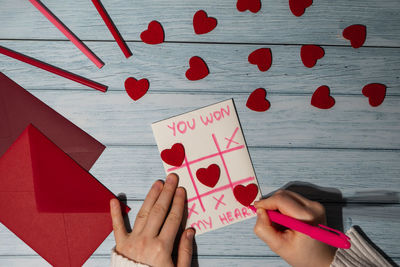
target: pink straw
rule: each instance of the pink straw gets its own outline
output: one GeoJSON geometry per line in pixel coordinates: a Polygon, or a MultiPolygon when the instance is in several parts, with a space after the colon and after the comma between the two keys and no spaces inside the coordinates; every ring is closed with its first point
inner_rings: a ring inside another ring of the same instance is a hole
{"type": "Polygon", "coordinates": [[[22,54],[9,49],[2,46],[0,46],[0,54],[2,54],[21,61],[39,68],[43,69],[47,71],[77,82],[89,87],[96,89],[103,92],[106,92],[108,87],[107,86],[88,79],[78,75],[59,68],[55,66],[46,63],[22,54]]]}
{"type": "Polygon", "coordinates": [[[29,0],[48,20],[52,23],[77,47],[99,68],[100,68],[105,65],[104,64],[85,44],[76,37],[74,33],[67,28],[53,13],[38,0],[29,0]]]}
{"type": "Polygon", "coordinates": [[[122,51],[127,59],[128,58],[132,55],[132,53],[129,48],[124,41],[118,30],[115,25],[111,19],[109,15],[100,1],[101,0],[92,0],[92,1],[103,20],[111,33],[122,51]]]}

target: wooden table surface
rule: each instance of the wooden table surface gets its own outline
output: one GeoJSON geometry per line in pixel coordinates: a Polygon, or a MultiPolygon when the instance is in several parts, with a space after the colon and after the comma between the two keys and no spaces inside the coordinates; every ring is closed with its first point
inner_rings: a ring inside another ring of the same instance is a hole
{"type": "MultiPolygon", "coordinates": [[[[325,204],[331,212],[329,224],[346,229],[353,225],[360,225],[367,235],[396,262],[400,263],[400,180],[400,10],[400,0],[372,0],[316,0],[301,18],[291,15],[287,0],[262,0],[262,10],[256,14],[237,11],[235,0],[212,1],[208,0],[154,0],[138,1],[102,0],[104,5],[134,54],[130,59],[125,58],[98,14],[91,1],[70,0],[66,1],[43,0],[44,4],[55,14],[107,64],[99,70],[40,13],[26,0],[0,0],[0,44],[109,86],[109,92],[103,93],[87,88],[71,81],[1,55],[0,70],[29,91],[108,147],[90,172],[115,193],[124,192],[133,211],[130,218],[132,222],[153,180],[165,176],[150,126],[152,122],[230,98],[234,99],[262,192],[266,194],[283,186],[292,181],[300,181],[308,183],[292,187],[325,204]],[[219,21],[216,29],[206,35],[195,35],[192,26],[193,13],[202,8],[219,21]],[[150,91],[137,102],[131,101],[124,89],[124,81],[128,76],[150,79],[150,91]],[[166,34],[165,43],[153,46],[142,43],[139,36],[151,20],[161,21],[166,34]],[[246,108],[245,103],[250,92],[259,87],[266,88],[271,107],[266,113],[256,113],[246,108]],[[363,24],[367,26],[367,39],[363,48],[353,49],[342,36],[342,30],[352,24],[363,24]],[[298,55],[302,44],[316,44],[324,47],[326,55],[311,69],[304,67],[298,55]],[[250,52],[261,47],[272,48],[273,64],[269,71],[261,72],[246,60],[250,52]],[[328,85],[337,103],[330,110],[320,110],[310,105],[311,94],[321,85],[328,85]],[[368,83],[384,83],[387,87],[387,95],[382,105],[373,109],[360,91],[368,83]],[[201,56],[207,63],[211,73],[205,79],[193,82],[184,77],[191,56],[201,56]],[[311,192],[309,183],[323,187],[330,193],[311,192]]],[[[200,266],[288,266],[253,234],[254,218],[241,223],[199,236],[197,240],[197,261],[200,266]]],[[[2,225],[0,225],[0,266],[49,266],[44,260],[2,225]]],[[[107,266],[114,240],[111,234],[84,266],[107,266]]]]}

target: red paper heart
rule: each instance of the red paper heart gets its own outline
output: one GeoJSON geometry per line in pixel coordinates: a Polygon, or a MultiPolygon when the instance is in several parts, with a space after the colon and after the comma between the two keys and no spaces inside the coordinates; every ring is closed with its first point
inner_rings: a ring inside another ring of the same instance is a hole
{"type": "Polygon", "coordinates": [[[247,10],[251,11],[253,13],[257,13],[261,8],[261,1],[259,0],[238,0],[236,6],[238,10],[238,11],[243,12],[247,10]]]}
{"type": "Polygon", "coordinates": [[[330,90],[328,86],[321,86],[313,93],[311,101],[311,105],[321,109],[328,109],[334,106],[335,102],[335,99],[331,96],[330,95],[330,90]]]}
{"type": "Polygon", "coordinates": [[[186,74],[187,79],[193,81],[202,79],[206,77],[209,73],[208,67],[206,63],[205,63],[203,59],[197,56],[193,56],[189,61],[190,68],[187,70],[185,76],[186,74]]]}
{"type": "Polygon", "coordinates": [[[268,110],[270,107],[270,103],[267,99],[266,101],[266,94],[267,94],[266,90],[262,88],[258,88],[252,92],[248,98],[246,105],[248,108],[254,111],[262,112],[268,110]]]}
{"type": "Polygon", "coordinates": [[[322,58],[325,54],[324,50],[322,47],[315,45],[304,45],[301,47],[301,51],[300,53],[302,61],[305,67],[312,68],[317,62],[317,60],[322,58]]]}
{"type": "Polygon", "coordinates": [[[272,54],[270,49],[268,48],[262,48],[258,49],[249,54],[248,59],[249,63],[256,65],[257,65],[260,71],[266,71],[271,67],[272,61],[272,54]]]}
{"type": "Polygon", "coordinates": [[[183,162],[185,157],[185,153],[184,146],[180,143],[176,143],[170,148],[172,149],[164,149],[161,153],[161,157],[164,162],[170,165],[178,167],[182,165],[183,162]]]}
{"type": "Polygon", "coordinates": [[[366,26],[362,25],[352,25],[350,26],[349,26],[343,30],[343,37],[346,39],[350,40],[351,44],[351,45],[353,48],[357,48],[361,47],[364,43],[366,39],[366,26]]]}
{"type": "Polygon", "coordinates": [[[290,9],[293,14],[294,15],[298,17],[303,15],[306,9],[306,8],[310,7],[313,3],[313,0],[289,0],[289,5],[290,9]]]}
{"type": "Polygon", "coordinates": [[[195,14],[193,18],[193,24],[194,30],[196,34],[205,34],[212,31],[217,25],[217,21],[216,19],[212,17],[208,17],[207,13],[203,10],[198,10],[195,14]]]}
{"type": "Polygon", "coordinates": [[[369,104],[374,107],[376,107],[380,105],[384,100],[386,93],[386,86],[383,84],[376,83],[372,83],[367,85],[362,89],[362,94],[367,97],[369,98],[369,104]]]}
{"type": "Polygon", "coordinates": [[[239,185],[235,186],[233,191],[236,199],[239,202],[243,205],[245,206],[249,206],[255,199],[257,197],[258,191],[258,187],[257,185],[253,183],[254,184],[248,184],[246,187],[242,185],[239,185]]]}
{"type": "Polygon", "coordinates": [[[148,26],[148,29],[142,32],[140,36],[141,40],[145,43],[150,44],[159,44],[164,42],[164,31],[162,25],[157,21],[151,21],[148,26]]]}
{"type": "Polygon", "coordinates": [[[146,79],[142,79],[138,80],[134,79],[136,78],[130,77],[126,79],[125,84],[125,89],[129,96],[135,101],[136,101],[146,94],[149,88],[149,81],[146,79]]]}
{"type": "Polygon", "coordinates": [[[207,168],[201,168],[196,171],[196,175],[199,181],[203,184],[207,186],[212,188],[218,183],[220,176],[220,169],[218,165],[216,164],[212,164],[207,168]]]}

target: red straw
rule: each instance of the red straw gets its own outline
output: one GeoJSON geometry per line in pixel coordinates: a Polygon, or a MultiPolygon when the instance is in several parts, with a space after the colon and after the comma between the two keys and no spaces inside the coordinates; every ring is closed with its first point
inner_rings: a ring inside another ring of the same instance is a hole
{"type": "Polygon", "coordinates": [[[46,63],[22,54],[9,49],[2,46],[0,46],[0,53],[2,54],[21,61],[39,68],[43,69],[47,71],[58,75],[74,81],[106,93],[108,87],[107,86],[88,79],[78,75],[59,68],[55,66],[46,63]]]}
{"type": "Polygon", "coordinates": [[[82,41],[78,39],[76,35],[63,24],[51,11],[38,0],[30,0],[31,3],[56,27],[79,49],[99,68],[101,68],[104,64],[82,41]]]}
{"type": "Polygon", "coordinates": [[[129,48],[126,44],[123,39],[109,15],[100,1],[101,0],[92,0],[92,1],[103,20],[111,33],[118,44],[120,48],[124,54],[126,58],[129,58],[132,54],[132,53],[129,48]]]}

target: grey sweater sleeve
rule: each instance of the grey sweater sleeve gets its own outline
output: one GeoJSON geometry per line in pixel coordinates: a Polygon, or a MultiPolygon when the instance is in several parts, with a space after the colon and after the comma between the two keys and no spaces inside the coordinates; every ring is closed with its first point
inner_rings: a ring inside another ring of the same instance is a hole
{"type": "Polygon", "coordinates": [[[354,227],[352,227],[347,231],[346,235],[350,237],[351,247],[350,249],[338,249],[336,253],[335,257],[330,267],[353,267],[357,266],[382,267],[388,267],[392,266],[374,247],[370,245],[354,227]]]}

